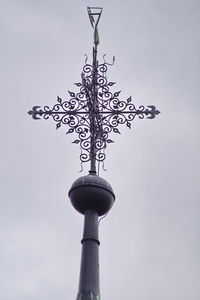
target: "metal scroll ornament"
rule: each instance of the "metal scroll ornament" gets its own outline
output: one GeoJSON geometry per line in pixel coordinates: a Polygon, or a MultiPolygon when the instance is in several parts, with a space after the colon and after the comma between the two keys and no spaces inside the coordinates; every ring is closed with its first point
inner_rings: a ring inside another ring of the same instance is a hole
{"type": "MultiPolygon", "coordinates": [[[[58,129],[63,125],[67,125],[70,127],[66,134],[73,133],[77,133],[77,138],[72,142],[79,145],[81,150],[80,159],[82,163],[90,161],[91,163],[91,171],[96,173],[96,162],[103,162],[105,159],[105,150],[108,144],[114,142],[108,137],[111,132],[119,134],[118,124],[124,124],[129,128],[131,128],[131,123],[137,115],[141,120],[145,117],[152,119],[160,112],[152,105],[150,105],[146,108],[142,105],[136,108],[130,96],[127,100],[119,100],[120,91],[112,92],[110,90],[116,82],[109,82],[106,75],[109,64],[105,61],[101,64],[97,61],[97,47],[99,43],[99,38],[94,37],[93,60],[92,64],[88,64],[86,60],[81,76],[81,81],[74,84],[80,89],[77,93],[69,91],[70,100],[67,100],[57,97],[57,103],[51,108],[45,105],[43,109],[38,106],[34,106],[28,113],[35,119],[39,119],[42,117],[45,119],[53,118],[56,123],[56,128],[58,129]]],[[[97,33],[97,24],[95,27],[97,33]]]]}
{"type": "Polygon", "coordinates": [[[120,133],[117,126],[120,124],[126,124],[127,128],[131,128],[131,123],[137,115],[142,120],[145,116],[149,119],[153,119],[159,112],[152,104],[146,108],[142,105],[137,109],[132,102],[130,97],[124,101],[118,99],[120,91],[112,93],[109,88],[115,84],[115,82],[108,82],[106,75],[107,69],[107,63],[104,63],[97,66],[96,71],[91,64],[86,64],[83,68],[82,81],[74,84],[80,88],[79,93],[69,92],[71,99],[68,101],[57,97],[57,102],[51,109],[47,105],[42,109],[38,106],[34,106],[29,113],[35,119],[40,119],[41,116],[45,119],[52,117],[56,124],[56,128],[59,129],[63,125],[67,125],[70,127],[66,134],[77,133],[79,137],[72,142],[80,145],[81,151],[80,159],[83,163],[91,160],[91,155],[95,156],[96,161],[104,161],[105,157],[105,153],[104,151],[108,144],[114,142],[109,137],[109,132],[120,133]]]}

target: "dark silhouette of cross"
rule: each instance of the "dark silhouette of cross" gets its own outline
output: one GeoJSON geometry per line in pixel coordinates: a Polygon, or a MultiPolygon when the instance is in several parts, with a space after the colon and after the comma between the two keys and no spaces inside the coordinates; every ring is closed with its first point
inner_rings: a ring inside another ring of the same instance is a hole
{"type": "Polygon", "coordinates": [[[109,137],[109,132],[120,133],[118,126],[125,123],[128,128],[131,128],[131,122],[137,117],[142,118],[152,119],[160,113],[154,105],[148,105],[146,109],[142,104],[137,109],[132,101],[131,96],[126,100],[119,100],[120,91],[112,93],[109,89],[116,83],[108,81],[106,74],[108,66],[114,64],[114,56],[112,64],[107,63],[103,57],[104,62],[100,64],[97,59],[97,49],[99,42],[99,38],[97,26],[102,12],[102,8],[95,8],[89,7],[88,12],[91,24],[94,29],[94,36],[93,59],[92,64],[88,64],[86,59],[81,76],[81,82],[75,83],[80,90],[76,93],[69,91],[70,100],[63,100],[57,96],[57,103],[51,108],[45,105],[43,109],[39,106],[34,106],[28,113],[36,120],[42,118],[49,119],[51,116],[56,123],[57,130],[62,125],[67,125],[70,127],[67,133],[78,133],[78,138],[72,142],[80,145],[81,151],[80,157],[81,163],[90,161],[90,173],[96,174],[96,162],[103,162],[105,159],[105,150],[108,144],[113,142],[109,137]]]}

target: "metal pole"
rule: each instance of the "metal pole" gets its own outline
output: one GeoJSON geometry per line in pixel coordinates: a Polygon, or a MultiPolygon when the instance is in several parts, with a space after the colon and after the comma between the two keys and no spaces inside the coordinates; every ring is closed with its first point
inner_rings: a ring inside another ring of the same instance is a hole
{"type": "Polygon", "coordinates": [[[87,210],[85,213],[84,226],[82,244],[81,266],[80,271],[79,288],[78,293],[77,300],[100,300],[99,276],[99,250],[98,229],[98,213],[93,210],[87,210]]]}

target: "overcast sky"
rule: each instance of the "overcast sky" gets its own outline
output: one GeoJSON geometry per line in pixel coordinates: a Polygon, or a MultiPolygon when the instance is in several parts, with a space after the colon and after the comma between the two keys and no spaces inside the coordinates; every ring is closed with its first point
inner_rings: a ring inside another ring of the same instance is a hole
{"type": "Polygon", "coordinates": [[[153,120],[135,120],[131,130],[121,126],[121,135],[110,136],[116,141],[107,148],[105,166],[107,170],[100,173],[112,186],[116,195],[116,201],[110,213],[100,222],[100,254],[101,300],[115,299],[160,300],[199,300],[200,296],[200,238],[199,204],[200,130],[199,120],[200,106],[200,0],[129,0],[125,1],[17,0],[0,0],[0,21],[1,45],[0,49],[1,101],[1,202],[0,219],[1,241],[0,254],[0,300],[58,300],[75,299],[78,287],[83,217],[72,208],[67,193],[72,183],[77,177],[87,174],[87,166],[80,174],[79,147],[71,143],[77,136],[64,135],[68,128],[60,128],[57,132],[54,121],[35,121],[26,113],[35,105],[55,105],[57,95],[68,100],[67,90],[77,92],[78,88],[72,84],[79,81],[84,63],[84,54],[88,54],[91,60],[92,46],[92,29],[85,9],[89,5],[104,7],[99,27],[100,40],[99,60],[105,52],[110,60],[114,54],[117,60],[107,73],[110,81],[116,81],[113,91],[122,90],[121,99],[133,98],[136,105],[155,105],[162,113],[153,120]]]}

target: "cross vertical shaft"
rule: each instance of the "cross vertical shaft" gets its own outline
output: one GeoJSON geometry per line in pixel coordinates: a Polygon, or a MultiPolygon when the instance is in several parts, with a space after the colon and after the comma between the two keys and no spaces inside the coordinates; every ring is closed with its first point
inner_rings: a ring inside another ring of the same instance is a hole
{"type": "Polygon", "coordinates": [[[91,88],[92,99],[90,109],[90,125],[91,139],[90,158],[91,156],[90,168],[90,172],[96,174],[96,156],[95,151],[96,137],[97,133],[96,131],[97,125],[96,123],[97,121],[95,117],[96,116],[95,111],[98,109],[97,104],[98,106],[96,94],[97,92],[96,86],[97,78],[97,45],[95,45],[95,46],[93,49],[93,64],[91,88]]]}

